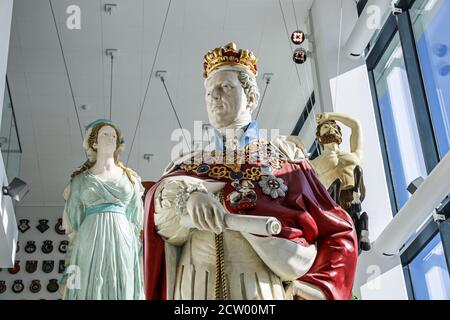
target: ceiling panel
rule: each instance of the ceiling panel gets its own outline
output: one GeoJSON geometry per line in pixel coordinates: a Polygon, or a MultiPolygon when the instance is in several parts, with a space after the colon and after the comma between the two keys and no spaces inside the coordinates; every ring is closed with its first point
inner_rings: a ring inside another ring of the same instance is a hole
{"type": "Polygon", "coordinates": [[[29,20],[18,20],[17,25],[20,38],[20,44],[23,49],[50,49],[55,51],[59,49],[59,44],[53,20],[45,20],[37,24],[35,21],[29,20]]]}
{"type": "MultiPolygon", "coordinates": [[[[56,50],[42,49],[36,49],[34,50],[23,50],[22,54],[24,61],[23,66],[27,73],[60,73],[59,77],[65,76],[65,71],[64,67],[63,60],[60,53],[56,50]]],[[[61,83],[64,83],[65,79],[61,79],[61,83]]]]}
{"type": "MultiPolygon", "coordinates": [[[[26,81],[25,72],[16,72],[8,71],[7,75],[8,79],[9,82],[14,84],[14,86],[10,86],[11,93],[14,97],[20,95],[27,95],[28,93],[27,85],[26,81]]],[[[20,70],[24,70],[22,66],[20,70]]]]}
{"type": "Polygon", "coordinates": [[[65,24],[59,24],[58,26],[60,34],[62,44],[65,51],[80,50],[91,53],[98,53],[102,52],[102,33],[101,26],[95,24],[91,24],[83,23],[80,29],[68,29],[65,24]]]}
{"type": "MultiPolygon", "coordinates": [[[[13,9],[14,13],[14,18],[19,20],[38,21],[46,22],[51,20],[52,17],[48,0],[14,0],[14,5],[13,9]]],[[[56,0],[51,0],[54,2],[56,0]]],[[[62,1],[58,0],[56,1],[62,1]]]]}
{"type": "Polygon", "coordinates": [[[38,73],[34,72],[26,73],[26,77],[28,89],[30,95],[50,95],[54,94],[59,95],[66,94],[66,91],[68,91],[68,87],[66,79],[64,73],[48,73],[40,72],[38,73]]]}
{"type": "MultiPolygon", "coordinates": [[[[310,69],[303,66],[298,68],[302,85],[298,81],[278,2],[274,0],[198,0],[192,1],[172,0],[155,65],[155,55],[168,4],[168,0],[52,0],[81,125],[84,133],[84,126],[96,119],[109,117],[111,64],[105,53],[105,48],[117,48],[119,52],[114,61],[112,118],[119,125],[125,137],[126,149],[122,156],[124,162],[130,157],[129,165],[145,179],[157,180],[169,161],[171,153],[179,141],[171,141],[171,135],[179,126],[161,81],[153,74],[158,70],[167,70],[166,85],[183,127],[193,132],[194,121],[207,122],[202,73],[202,57],[209,50],[232,40],[240,47],[253,50],[259,59],[259,72],[258,83],[262,95],[265,85],[262,76],[268,72],[276,74],[267,90],[259,120],[261,128],[279,127],[284,134],[289,134],[294,126],[312,88],[307,86],[305,79],[311,79],[310,69]],[[81,7],[81,30],[68,30],[66,7],[73,4],[81,7]],[[149,78],[151,80],[135,141],[132,146],[132,141],[149,78]],[[118,3],[118,10],[109,15],[104,12],[104,3],[118,3]],[[148,162],[142,157],[146,153],[153,153],[154,157],[148,162]],[[81,105],[89,105],[88,111],[80,109],[81,105]]],[[[33,186],[32,192],[19,205],[62,205],[61,193],[70,173],[85,160],[80,131],[48,0],[15,0],[8,73],[23,149],[22,166],[23,178],[33,186]]],[[[295,22],[291,0],[281,0],[289,29],[304,28],[303,23],[313,0],[295,0],[296,15],[301,21],[295,22]]]]}
{"type": "MultiPolygon", "coordinates": [[[[109,97],[103,97],[100,95],[91,96],[77,95],[76,97],[76,101],[78,108],[77,108],[79,115],[82,119],[86,119],[88,121],[91,119],[102,118],[106,117],[109,112],[107,109],[109,110],[109,97]],[[84,110],[85,109],[79,108],[84,105],[86,105],[88,109],[84,110]]],[[[68,106],[70,109],[70,113],[76,114],[75,113],[73,105],[73,100],[68,101],[68,106]]]]}
{"type": "MultiPolygon", "coordinates": [[[[126,76],[141,76],[143,64],[141,48],[138,50],[130,51],[126,51],[120,50],[118,56],[113,59],[113,71],[115,75],[120,74],[126,76]]],[[[105,69],[109,76],[111,68],[111,61],[109,57],[105,57],[105,69]]],[[[140,83],[140,79],[139,82],[134,84],[139,87],[140,83]]],[[[115,77],[116,81],[120,81],[120,78],[115,77]]]]}
{"type": "Polygon", "coordinates": [[[113,3],[117,5],[116,10],[113,15],[103,15],[102,21],[105,26],[120,26],[133,27],[137,28],[142,29],[142,25],[144,17],[144,2],[150,2],[145,0],[116,0],[114,1],[104,0],[103,3],[113,3]]]}
{"type": "Polygon", "coordinates": [[[99,52],[95,52],[95,53],[82,49],[78,50],[67,51],[65,54],[66,59],[68,68],[71,78],[75,79],[79,76],[91,76],[91,75],[99,77],[103,74],[103,66],[102,68],[103,56],[99,52]]]}
{"type": "MultiPolygon", "coordinates": [[[[74,72],[71,72],[71,80],[72,86],[75,96],[78,107],[82,105],[78,101],[78,96],[99,96],[101,97],[104,93],[104,90],[102,90],[103,85],[103,81],[106,81],[104,76],[102,72],[96,72],[95,70],[90,74],[74,72]]],[[[70,94],[70,90],[66,91],[70,94]]],[[[109,95],[109,92],[104,94],[109,95]]],[[[108,84],[109,84],[109,79],[107,80],[108,84]]]]}
{"type": "Polygon", "coordinates": [[[115,48],[119,49],[119,55],[121,52],[128,53],[135,53],[140,51],[142,46],[143,31],[142,28],[124,26],[115,24],[110,26],[103,26],[103,46],[105,49],[110,48],[115,48]]]}

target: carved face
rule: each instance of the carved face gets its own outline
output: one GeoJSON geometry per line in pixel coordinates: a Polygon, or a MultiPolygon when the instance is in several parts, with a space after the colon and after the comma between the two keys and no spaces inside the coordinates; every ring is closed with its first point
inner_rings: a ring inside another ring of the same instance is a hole
{"type": "Polygon", "coordinates": [[[327,122],[322,125],[321,124],[320,132],[320,136],[321,136],[328,133],[339,133],[339,130],[337,124],[335,124],[337,123],[327,122]]]}
{"type": "Polygon", "coordinates": [[[227,126],[240,117],[247,117],[251,114],[247,107],[247,98],[239,80],[236,72],[232,71],[221,71],[214,74],[207,79],[205,85],[206,90],[205,97],[209,121],[216,128],[222,128],[227,126]]]}
{"type": "Polygon", "coordinates": [[[319,132],[318,131],[319,142],[323,145],[331,143],[335,143],[340,144],[342,141],[342,135],[339,126],[333,121],[328,121],[320,125],[319,132]]]}
{"type": "Polygon", "coordinates": [[[96,147],[98,153],[103,153],[112,154],[116,151],[118,138],[116,130],[113,127],[109,126],[103,126],[99,131],[97,136],[97,140],[96,147]]]}

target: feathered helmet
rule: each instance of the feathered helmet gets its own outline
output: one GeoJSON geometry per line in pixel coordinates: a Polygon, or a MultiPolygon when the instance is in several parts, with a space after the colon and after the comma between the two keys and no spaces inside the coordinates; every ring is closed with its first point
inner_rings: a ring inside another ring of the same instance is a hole
{"type": "Polygon", "coordinates": [[[89,162],[94,163],[97,158],[97,150],[92,145],[97,142],[97,137],[100,129],[105,126],[109,126],[115,129],[118,137],[116,150],[114,153],[114,157],[117,162],[118,160],[118,156],[123,150],[125,146],[124,140],[122,134],[120,130],[111,120],[103,119],[98,119],[91,123],[84,128],[86,129],[85,136],[83,142],[83,147],[86,152],[89,162]]]}

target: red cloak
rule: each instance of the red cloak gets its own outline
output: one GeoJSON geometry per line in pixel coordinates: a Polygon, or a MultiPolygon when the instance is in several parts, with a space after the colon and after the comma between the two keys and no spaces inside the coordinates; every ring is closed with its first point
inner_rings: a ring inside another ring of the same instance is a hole
{"type": "MultiPolygon", "coordinates": [[[[245,210],[245,214],[276,217],[283,225],[282,232],[277,236],[287,239],[304,246],[317,244],[317,255],[313,264],[309,271],[298,280],[318,286],[329,300],[350,299],[356,267],[358,254],[357,239],[353,222],[349,215],[332,200],[324,186],[320,183],[308,161],[297,163],[284,162],[282,169],[276,171],[274,175],[283,179],[285,183],[289,188],[285,197],[274,199],[262,193],[259,187],[255,188],[258,198],[256,207],[245,210]]],[[[157,233],[154,222],[154,194],[161,181],[170,176],[193,175],[179,169],[173,173],[163,176],[149,191],[146,196],[145,205],[144,234],[144,257],[145,291],[146,299],[166,300],[166,283],[164,245],[164,241],[157,233]]],[[[196,178],[206,179],[200,176],[196,178]]]]}

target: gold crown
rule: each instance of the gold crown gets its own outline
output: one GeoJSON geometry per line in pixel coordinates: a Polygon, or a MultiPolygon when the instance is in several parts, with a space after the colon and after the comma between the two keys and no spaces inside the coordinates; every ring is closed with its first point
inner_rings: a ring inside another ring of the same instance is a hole
{"type": "Polygon", "coordinates": [[[227,65],[241,65],[247,67],[256,77],[257,73],[257,60],[253,52],[247,50],[241,49],[237,50],[236,44],[232,42],[223,47],[214,49],[205,54],[203,68],[204,66],[204,77],[207,78],[210,73],[214,70],[222,66],[227,65]]]}

